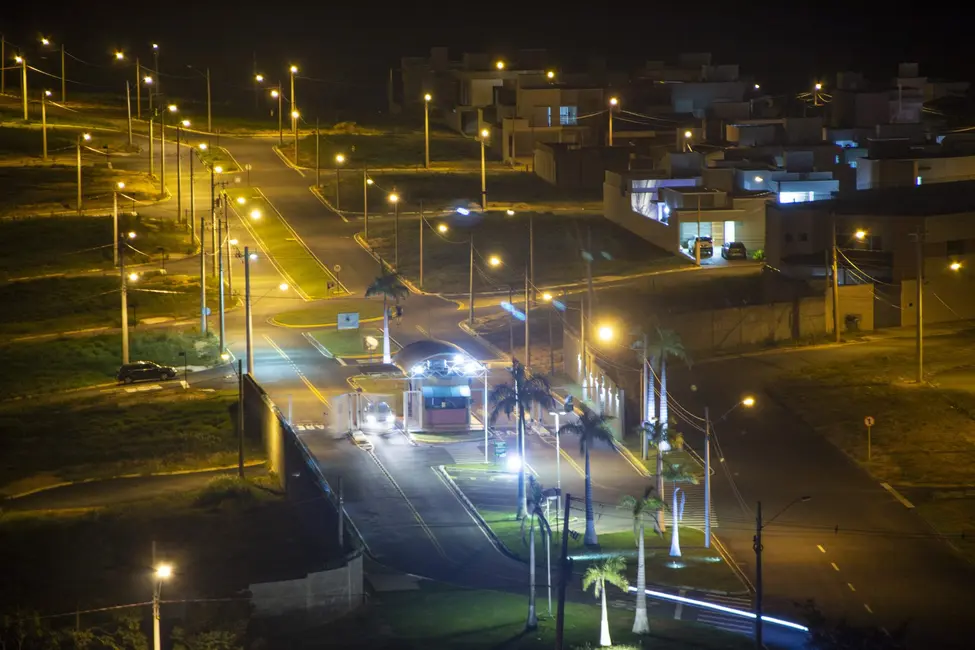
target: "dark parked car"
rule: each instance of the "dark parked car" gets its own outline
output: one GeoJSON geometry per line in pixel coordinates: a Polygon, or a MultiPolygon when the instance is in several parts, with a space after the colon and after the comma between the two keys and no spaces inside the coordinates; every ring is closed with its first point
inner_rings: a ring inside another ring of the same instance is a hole
{"type": "Polygon", "coordinates": [[[148,361],[138,361],[122,365],[117,374],[117,382],[128,384],[137,381],[174,379],[177,375],[177,369],[169,366],[164,366],[148,361]]]}
{"type": "Polygon", "coordinates": [[[724,259],[747,259],[747,252],[746,248],[742,242],[726,242],[722,247],[721,254],[724,259]]]}
{"type": "Polygon", "coordinates": [[[686,243],[686,247],[691,255],[694,255],[695,251],[695,243],[699,241],[700,254],[701,258],[711,258],[713,255],[713,247],[712,238],[708,236],[689,238],[686,243]]]}

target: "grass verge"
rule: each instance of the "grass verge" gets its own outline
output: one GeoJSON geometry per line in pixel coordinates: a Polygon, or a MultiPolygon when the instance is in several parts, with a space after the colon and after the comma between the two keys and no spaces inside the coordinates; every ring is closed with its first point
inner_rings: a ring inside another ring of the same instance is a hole
{"type": "MultiPolygon", "coordinates": [[[[237,438],[231,413],[236,403],[236,391],[203,392],[199,391],[139,391],[39,404],[32,402],[6,403],[0,407],[0,430],[7,432],[0,439],[0,453],[6,461],[0,471],[0,485],[13,486],[3,491],[14,494],[24,484],[37,485],[50,478],[50,483],[92,478],[104,478],[133,473],[151,473],[231,465],[237,461],[237,438]]],[[[249,440],[246,458],[253,459],[263,451],[257,441],[249,440]]]]}
{"type": "MultiPolygon", "coordinates": [[[[20,219],[0,220],[0,279],[4,279],[99,269],[111,269],[113,265],[112,243],[113,225],[111,216],[71,216],[67,217],[36,217],[20,219]]],[[[128,263],[162,262],[168,256],[190,254],[195,248],[188,233],[171,220],[149,218],[122,213],[120,217],[120,232],[134,231],[138,234],[134,246],[150,255],[149,259],[131,252],[128,263]]]]}
{"type": "MultiPolygon", "coordinates": [[[[53,392],[115,381],[115,375],[121,363],[121,333],[111,333],[97,336],[64,338],[34,342],[30,341],[0,346],[0,367],[5,369],[0,375],[0,393],[6,398],[53,392]]],[[[181,367],[184,358],[178,356],[179,351],[186,351],[188,365],[205,365],[215,362],[217,357],[217,343],[213,337],[201,338],[196,330],[158,331],[133,332],[130,337],[130,359],[135,360],[149,360],[181,367]]]]}
{"type": "Polygon", "coordinates": [[[222,476],[207,488],[71,516],[64,514],[8,513],[0,523],[0,535],[5,547],[0,562],[6,585],[0,592],[0,604],[7,612],[14,606],[57,613],[146,600],[153,546],[160,561],[172,562],[175,576],[166,586],[170,599],[235,595],[250,583],[303,577],[308,570],[317,570],[324,563],[322,544],[310,540],[303,520],[306,506],[289,502],[251,483],[222,476]],[[51,561],[37,564],[35,557],[47,557],[51,561]]]}
{"type": "MultiPolygon", "coordinates": [[[[383,335],[381,329],[365,327],[354,330],[344,330],[326,329],[313,331],[311,334],[314,339],[329,351],[333,357],[355,357],[376,358],[382,360],[382,341],[383,335]],[[364,338],[368,336],[378,342],[378,346],[370,352],[365,348],[364,338]]],[[[390,342],[391,354],[397,353],[401,347],[391,340],[390,342]]]]}
{"type": "MultiPolygon", "coordinates": [[[[339,125],[322,133],[319,146],[323,174],[334,169],[336,155],[345,155],[347,163],[366,168],[409,167],[422,168],[425,163],[425,144],[423,131],[403,128],[379,131],[374,129],[339,125]]],[[[480,150],[478,142],[453,132],[434,128],[430,132],[430,159],[438,164],[463,163],[479,166],[480,150]]],[[[312,135],[299,139],[299,161],[301,166],[314,167],[316,163],[316,138],[312,135]]]]}
{"type": "MultiPolygon", "coordinates": [[[[423,581],[418,590],[381,594],[373,607],[330,626],[325,630],[329,638],[343,647],[398,648],[501,648],[520,650],[551,648],[555,642],[555,619],[547,614],[542,588],[538,590],[539,629],[529,633],[524,630],[527,608],[525,596],[484,590],[469,590],[423,581]]],[[[615,648],[651,647],[658,650],[674,650],[720,648],[732,650],[749,648],[755,644],[748,638],[701,625],[654,616],[654,609],[649,607],[651,634],[642,636],[632,634],[633,612],[612,607],[608,611],[608,621],[615,648]]],[[[564,640],[567,648],[598,647],[601,616],[598,599],[589,604],[567,602],[565,609],[564,640]]],[[[608,599],[629,598],[614,587],[610,587],[608,599]]],[[[313,648],[311,640],[301,640],[301,648],[313,648]]]]}
{"type": "MultiPolygon", "coordinates": [[[[0,215],[25,215],[46,214],[77,210],[77,173],[74,165],[52,165],[46,166],[22,167],[0,166],[0,215]]],[[[105,167],[84,165],[82,176],[82,188],[83,204],[84,209],[110,209],[113,201],[113,193],[117,182],[125,182],[124,194],[138,201],[148,201],[158,196],[158,189],[144,173],[109,169],[105,167]]],[[[120,209],[129,209],[128,201],[120,198],[120,209]]]]}
{"type": "MultiPolygon", "coordinates": [[[[89,328],[121,326],[119,278],[110,276],[80,276],[76,277],[54,277],[0,284],[0,303],[8,306],[0,312],[0,333],[14,336],[66,332],[89,328]]],[[[190,318],[199,314],[199,281],[185,276],[163,276],[144,273],[135,281],[129,281],[127,300],[130,327],[135,327],[143,319],[163,317],[173,319],[190,318]]],[[[208,293],[208,304],[215,313],[218,309],[217,284],[208,280],[208,285],[213,285],[208,293]]]]}
{"type": "MultiPolygon", "coordinates": [[[[454,214],[442,219],[430,218],[424,236],[424,290],[439,292],[466,292],[468,288],[470,232],[474,235],[477,265],[489,269],[490,284],[480,277],[475,277],[475,290],[497,290],[512,285],[516,295],[523,292],[525,268],[529,259],[529,215],[519,213],[512,217],[502,214],[491,213],[485,218],[478,220],[454,214]],[[486,260],[495,254],[503,261],[499,267],[489,267],[486,260]],[[444,224],[449,229],[443,236],[433,230],[444,224]]],[[[593,269],[594,275],[625,275],[645,271],[675,268],[683,263],[676,257],[631,234],[600,216],[544,213],[533,215],[535,284],[539,286],[583,282],[586,277],[586,263],[581,252],[589,248],[588,241],[591,233],[593,251],[597,251],[593,269]]],[[[400,272],[415,282],[419,283],[419,221],[401,219],[399,232],[400,272]]],[[[395,258],[395,228],[391,219],[370,224],[370,246],[388,261],[395,258]]]]}
{"type": "Polygon", "coordinates": [[[382,301],[353,298],[347,299],[334,299],[318,302],[305,309],[285,312],[273,316],[273,323],[288,327],[327,327],[336,325],[339,313],[346,313],[353,312],[358,313],[360,323],[373,319],[382,319],[382,301]]]}
{"type": "Polygon", "coordinates": [[[921,498],[912,496],[912,501],[915,505],[919,514],[935,527],[955,548],[971,562],[975,563],[975,495],[969,490],[932,490],[921,498]]]}
{"type": "Polygon", "coordinates": [[[309,299],[329,298],[343,293],[333,276],[310,251],[258,189],[228,189],[234,208],[258,239],[262,247],[300,295],[309,299]],[[240,197],[244,199],[243,205],[239,201],[240,197]]]}
{"type": "Polygon", "coordinates": [[[223,147],[216,145],[211,145],[204,149],[196,148],[202,162],[209,167],[221,167],[222,171],[218,173],[226,174],[239,172],[241,169],[234,157],[223,147]]]}

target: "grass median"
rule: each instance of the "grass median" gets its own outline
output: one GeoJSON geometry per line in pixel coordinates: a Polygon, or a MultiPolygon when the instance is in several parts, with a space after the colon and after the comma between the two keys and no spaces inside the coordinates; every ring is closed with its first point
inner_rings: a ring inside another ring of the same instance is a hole
{"type": "MultiPolygon", "coordinates": [[[[0,220],[0,279],[22,278],[41,275],[113,268],[113,222],[111,216],[66,216],[62,217],[35,217],[0,220]]],[[[136,231],[138,237],[132,244],[149,255],[129,254],[129,263],[163,262],[167,258],[191,253],[196,249],[188,233],[171,220],[149,218],[122,213],[120,217],[120,232],[136,231]]]]}
{"type": "MultiPolygon", "coordinates": [[[[104,478],[132,473],[147,473],[234,465],[237,461],[237,436],[231,414],[236,402],[236,391],[203,392],[178,390],[125,392],[44,403],[26,402],[3,404],[0,409],[0,454],[6,460],[0,472],[0,484],[6,493],[15,493],[26,485],[33,487],[41,484],[92,478],[104,478]]],[[[259,441],[247,439],[246,457],[252,459],[262,453],[259,441]]]]}
{"type": "MultiPolygon", "coordinates": [[[[312,332],[311,336],[320,344],[334,357],[349,357],[382,359],[382,344],[383,334],[381,329],[377,328],[365,327],[353,330],[320,329],[312,332]],[[378,344],[375,348],[367,349],[365,342],[367,338],[378,344]]],[[[396,354],[401,347],[391,340],[390,345],[391,354],[396,354]]]]}
{"type": "MultiPolygon", "coordinates": [[[[34,215],[69,212],[77,209],[77,173],[75,165],[56,165],[47,166],[18,167],[0,165],[0,216],[34,215]]],[[[87,210],[96,209],[110,210],[113,203],[113,193],[118,182],[125,182],[124,194],[136,201],[147,201],[158,197],[158,188],[145,173],[118,170],[86,164],[83,168],[82,177],[83,208],[87,210]]],[[[120,197],[120,210],[130,209],[131,201],[120,197]]]]}
{"type": "MultiPolygon", "coordinates": [[[[347,129],[340,127],[322,130],[319,146],[319,152],[323,174],[334,170],[336,155],[344,155],[347,163],[359,168],[387,168],[392,167],[423,168],[425,164],[425,144],[424,131],[405,128],[385,128],[381,130],[365,127],[352,126],[347,129]]],[[[433,128],[430,133],[430,160],[439,166],[453,164],[480,165],[480,147],[478,142],[447,130],[433,128]]],[[[314,167],[316,163],[316,143],[314,135],[299,138],[299,162],[301,166],[314,167]]],[[[289,155],[294,151],[292,146],[289,155]]]]}
{"type": "MultiPolygon", "coordinates": [[[[115,376],[121,363],[121,332],[108,334],[65,338],[40,341],[25,341],[0,345],[0,366],[5,370],[0,375],[0,394],[7,398],[56,392],[115,381],[115,376]]],[[[146,360],[182,367],[184,359],[178,353],[185,352],[187,365],[207,365],[217,362],[218,345],[214,337],[200,337],[197,330],[187,329],[182,331],[170,330],[133,331],[130,336],[130,359],[135,360],[146,360]]]]}
{"type": "MultiPolygon", "coordinates": [[[[467,293],[470,266],[469,237],[473,233],[476,251],[475,262],[485,272],[475,276],[475,291],[503,290],[512,285],[516,295],[524,292],[524,272],[529,259],[529,215],[519,213],[512,217],[502,213],[492,213],[481,220],[454,214],[445,218],[429,218],[424,233],[424,290],[437,292],[467,293]],[[497,256],[502,264],[489,266],[490,256],[497,256]],[[446,233],[439,233],[440,225],[446,226],[446,233]]],[[[535,284],[539,286],[584,283],[587,273],[582,251],[588,249],[590,236],[595,254],[592,274],[600,276],[621,276],[650,270],[672,268],[683,263],[676,257],[635,236],[600,216],[543,213],[533,215],[535,284]]],[[[419,284],[419,219],[401,217],[399,230],[400,272],[419,284]]],[[[370,245],[388,261],[395,258],[395,228],[392,220],[384,219],[370,224],[370,245]]]]}
{"type": "MultiPolygon", "coordinates": [[[[78,276],[74,277],[53,277],[0,284],[0,304],[7,305],[0,313],[0,334],[11,336],[30,336],[102,327],[121,327],[120,279],[116,276],[78,276]]],[[[136,281],[129,280],[127,299],[129,326],[136,327],[145,319],[164,319],[175,320],[193,318],[199,314],[199,279],[183,276],[153,275],[151,271],[141,274],[136,281]]],[[[218,310],[217,285],[208,279],[207,303],[214,312],[218,310]]]]}
{"type": "MultiPolygon", "coordinates": [[[[547,613],[543,588],[539,587],[536,593],[539,624],[537,630],[525,633],[526,596],[485,590],[469,590],[421,580],[417,590],[380,594],[374,605],[324,629],[325,636],[343,647],[452,648],[504,648],[512,650],[532,650],[554,647],[556,619],[547,613]]],[[[699,624],[674,620],[671,616],[662,616],[649,607],[651,633],[647,635],[632,634],[633,612],[611,606],[606,613],[615,649],[649,647],[659,650],[714,649],[742,650],[755,646],[749,638],[699,624]]],[[[566,602],[564,622],[564,641],[567,648],[598,647],[601,616],[598,599],[588,603],[566,602]]],[[[633,597],[609,586],[608,600],[629,599],[633,597]]],[[[298,648],[312,648],[310,641],[298,648]]]]}
{"type": "Polygon", "coordinates": [[[228,150],[223,147],[216,145],[210,145],[205,149],[196,148],[202,162],[209,167],[221,167],[221,174],[234,173],[242,170],[235,159],[228,150]]]}
{"type": "Polygon", "coordinates": [[[373,300],[361,298],[337,298],[317,302],[304,309],[284,312],[278,314],[273,317],[273,322],[278,325],[289,327],[334,327],[337,323],[339,313],[358,313],[360,323],[373,319],[382,319],[383,300],[373,300]]]}
{"type": "Polygon", "coordinates": [[[262,193],[258,189],[245,188],[227,190],[234,208],[257,238],[262,248],[299,294],[305,299],[320,299],[344,294],[334,276],[311,252],[262,193]],[[242,204],[237,199],[245,199],[242,204]]]}

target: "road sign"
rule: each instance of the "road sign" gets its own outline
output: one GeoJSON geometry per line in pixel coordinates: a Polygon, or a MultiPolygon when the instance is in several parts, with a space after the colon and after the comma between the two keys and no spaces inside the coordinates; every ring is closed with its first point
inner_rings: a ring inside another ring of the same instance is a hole
{"type": "Polygon", "coordinates": [[[252,169],[252,165],[248,163],[249,164],[245,164],[245,169],[246,171],[250,171],[252,169]]]}
{"type": "Polygon", "coordinates": [[[334,272],[337,273],[341,272],[342,268],[341,265],[337,264],[336,263],[333,267],[334,272]]]}
{"type": "Polygon", "coordinates": [[[501,458],[506,457],[506,450],[507,452],[506,442],[502,441],[495,441],[495,458],[501,458]]]}
{"type": "Polygon", "coordinates": [[[875,419],[871,416],[867,416],[864,420],[864,422],[867,427],[872,427],[875,423],[875,419]]]}
{"type": "Polygon", "coordinates": [[[359,312],[349,312],[347,313],[339,313],[337,316],[337,330],[354,330],[359,328],[359,312]]]}

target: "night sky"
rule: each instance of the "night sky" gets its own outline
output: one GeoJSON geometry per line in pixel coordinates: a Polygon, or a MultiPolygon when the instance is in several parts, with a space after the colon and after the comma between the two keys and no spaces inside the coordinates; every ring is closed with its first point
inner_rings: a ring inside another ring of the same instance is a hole
{"type": "MultiPolygon", "coordinates": [[[[425,3],[422,10],[414,3],[187,3],[190,12],[174,11],[182,3],[119,3],[98,0],[91,2],[8,3],[0,17],[0,29],[12,43],[34,48],[41,31],[55,42],[64,41],[69,52],[89,62],[111,65],[111,52],[117,47],[148,60],[150,41],[162,45],[163,70],[177,76],[186,73],[186,64],[214,69],[214,85],[243,91],[250,84],[255,53],[260,71],[272,78],[295,61],[310,84],[329,94],[382,93],[388,69],[403,55],[423,55],[434,45],[450,46],[454,58],[467,50],[502,54],[520,47],[549,49],[564,70],[583,66],[588,55],[608,56],[611,67],[631,69],[647,59],[671,58],[681,51],[711,51],[715,63],[739,63],[743,75],[753,76],[767,88],[796,90],[839,69],[856,69],[886,80],[893,75],[899,61],[921,61],[923,75],[968,78],[968,58],[962,51],[964,21],[912,16],[869,7],[872,3],[768,3],[700,2],[674,9],[672,3],[561,3],[543,3],[548,12],[526,10],[525,3],[425,3]],[[132,6],[140,6],[140,14],[130,14],[132,6]]],[[[74,66],[79,80],[96,85],[105,74],[93,68],[74,66]]]]}

